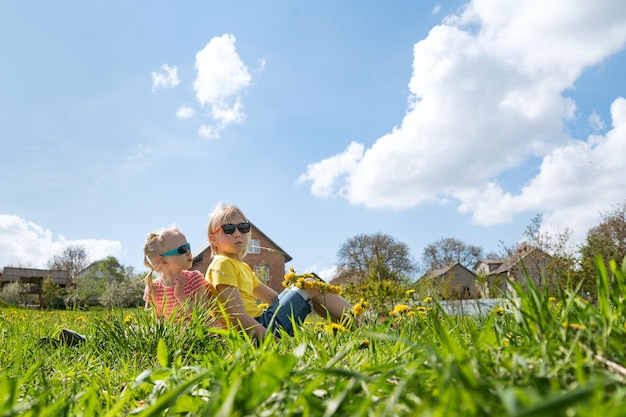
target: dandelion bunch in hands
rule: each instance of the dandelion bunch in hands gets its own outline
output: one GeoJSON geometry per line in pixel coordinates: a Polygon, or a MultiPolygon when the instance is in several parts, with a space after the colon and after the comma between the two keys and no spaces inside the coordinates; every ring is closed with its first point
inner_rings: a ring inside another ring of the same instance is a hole
{"type": "Polygon", "coordinates": [[[324,281],[314,273],[309,273],[297,274],[293,268],[290,268],[288,273],[284,276],[283,286],[286,288],[293,286],[302,289],[306,289],[317,288],[322,293],[330,293],[340,295],[342,291],[341,286],[329,284],[324,281]]]}

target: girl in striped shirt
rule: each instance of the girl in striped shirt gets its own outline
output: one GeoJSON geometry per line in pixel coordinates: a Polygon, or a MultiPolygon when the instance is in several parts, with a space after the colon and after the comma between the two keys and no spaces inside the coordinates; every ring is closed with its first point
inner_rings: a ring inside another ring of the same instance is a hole
{"type": "Polygon", "coordinates": [[[202,273],[196,270],[188,270],[192,265],[192,255],[189,244],[185,236],[178,227],[172,226],[167,228],[160,229],[149,234],[144,249],[144,264],[152,270],[145,278],[146,285],[143,298],[146,302],[146,308],[153,308],[157,318],[169,319],[173,315],[175,321],[189,318],[194,308],[207,307],[211,298],[207,284],[202,273]],[[154,271],[159,275],[156,279],[152,279],[154,271]]]}

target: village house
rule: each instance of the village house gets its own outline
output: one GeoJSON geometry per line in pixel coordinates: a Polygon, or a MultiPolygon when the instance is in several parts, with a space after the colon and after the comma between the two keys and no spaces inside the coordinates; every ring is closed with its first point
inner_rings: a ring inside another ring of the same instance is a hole
{"type": "MultiPolygon", "coordinates": [[[[474,267],[476,274],[482,282],[479,289],[485,298],[489,298],[491,293],[494,289],[507,295],[516,296],[516,292],[512,286],[508,281],[518,284],[522,287],[526,287],[526,274],[538,287],[542,287],[543,279],[546,275],[546,271],[552,260],[551,256],[540,249],[527,245],[521,245],[518,249],[515,254],[507,258],[489,259],[482,259],[478,260],[474,267]]],[[[503,295],[501,294],[491,294],[491,297],[503,295]]]]}
{"type": "Polygon", "coordinates": [[[442,268],[429,272],[418,280],[418,286],[430,296],[434,296],[441,300],[452,300],[475,299],[481,297],[476,286],[476,274],[457,262],[442,268]]]}
{"type": "MultiPolygon", "coordinates": [[[[285,271],[285,264],[291,261],[293,258],[257,227],[251,222],[251,237],[247,254],[244,260],[256,274],[261,281],[279,293],[284,289],[282,283],[284,279],[285,271]]],[[[194,252],[193,263],[192,269],[196,269],[205,274],[208,267],[212,259],[212,257],[209,243],[207,243],[194,252]]]]}

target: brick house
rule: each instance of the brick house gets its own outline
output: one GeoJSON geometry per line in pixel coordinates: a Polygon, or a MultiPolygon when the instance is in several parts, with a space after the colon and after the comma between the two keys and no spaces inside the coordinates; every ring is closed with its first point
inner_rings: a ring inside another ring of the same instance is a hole
{"type": "MultiPolygon", "coordinates": [[[[251,237],[247,254],[244,260],[252,269],[256,274],[260,280],[279,293],[285,288],[282,285],[286,269],[284,265],[293,259],[293,258],[257,227],[251,222],[251,237]]],[[[212,259],[212,257],[209,243],[207,242],[194,253],[192,269],[196,269],[205,274],[208,267],[212,259]]]]}

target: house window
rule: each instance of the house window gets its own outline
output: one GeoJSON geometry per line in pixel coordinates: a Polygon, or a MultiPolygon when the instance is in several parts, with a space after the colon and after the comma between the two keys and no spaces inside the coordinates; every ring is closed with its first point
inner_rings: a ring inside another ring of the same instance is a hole
{"type": "Polygon", "coordinates": [[[248,247],[248,251],[246,251],[250,254],[260,254],[261,250],[260,243],[260,239],[251,239],[249,242],[248,247]]]}
{"type": "Polygon", "coordinates": [[[269,266],[265,265],[256,265],[255,268],[255,273],[257,277],[258,277],[260,281],[266,284],[268,283],[270,279],[270,275],[269,266]]]}

